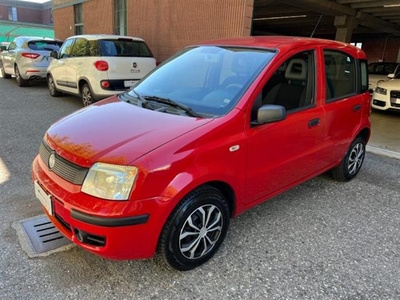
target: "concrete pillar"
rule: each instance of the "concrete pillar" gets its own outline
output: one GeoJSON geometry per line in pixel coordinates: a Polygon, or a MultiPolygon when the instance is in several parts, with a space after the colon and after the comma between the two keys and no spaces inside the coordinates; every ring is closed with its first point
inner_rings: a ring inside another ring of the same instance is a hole
{"type": "Polygon", "coordinates": [[[356,28],[357,24],[356,19],[355,17],[346,15],[341,15],[343,16],[336,16],[335,18],[334,25],[337,27],[335,40],[344,42],[349,43],[351,42],[352,32],[353,34],[353,29],[356,28]]]}

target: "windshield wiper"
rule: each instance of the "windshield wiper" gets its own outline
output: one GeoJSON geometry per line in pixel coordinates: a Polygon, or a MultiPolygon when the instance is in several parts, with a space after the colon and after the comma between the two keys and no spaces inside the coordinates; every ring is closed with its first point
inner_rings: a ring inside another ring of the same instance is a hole
{"type": "Polygon", "coordinates": [[[178,103],[168,98],[164,98],[156,96],[145,96],[143,97],[147,100],[157,101],[156,102],[167,104],[176,108],[178,108],[186,112],[187,115],[194,117],[202,118],[202,116],[194,111],[193,109],[183,104],[178,103]]]}
{"type": "Polygon", "coordinates": [[[136,89],[132,89],[132,90],[140,101],[142,102],[142,107],[145,108],[149,109],[153,109],[152,107],[147,100],[136,91],[134,90],[136,89]]]}

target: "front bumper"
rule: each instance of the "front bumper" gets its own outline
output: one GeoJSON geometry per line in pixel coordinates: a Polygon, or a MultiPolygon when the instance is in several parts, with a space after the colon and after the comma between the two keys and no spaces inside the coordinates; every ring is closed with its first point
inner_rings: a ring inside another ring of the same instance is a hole
{"type": "Polygon", "coordinates": [[[399,111],[400,109],[400,98],[398,98],[394,95],[390,95],[391,91],[389,95],[389,90],[387,95],[377,94],[379,93],[374,93],[372,99],[371,104],[372,108],[379,110],[392,110],[399,111]]]}
{"type": "Polygon", "coordinates": [[[166,218],[164,208],[170,201],[162,197],[130,201],[111,201],[99,199],[80,192],[80,186],[70,183],[51,172],[38,156],[33,160],[32,171],[32,178],[43,190],[46,194],[50,195],[52,206],[51,211],[43,207],[49,218],[59,230],[63,234],[74,243],[90,252],[109,259],[135,259],[152,257],[156,250],[158,239],[166,218]]]}

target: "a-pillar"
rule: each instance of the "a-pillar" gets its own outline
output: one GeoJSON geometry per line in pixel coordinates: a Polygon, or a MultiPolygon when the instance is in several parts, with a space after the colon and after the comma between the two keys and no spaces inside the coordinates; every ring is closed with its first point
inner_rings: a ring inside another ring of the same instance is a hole
{"type": "Polygon", "coordinates": [[[335,40],[344,42],[349,43],[351,42],[352,32],[353,34],[353,29],[357,26],[356,19],[355,17],[346,15],[342,15],[344,16],[336,16],[335,18],[334,25],[337,27],[335,40]]]}

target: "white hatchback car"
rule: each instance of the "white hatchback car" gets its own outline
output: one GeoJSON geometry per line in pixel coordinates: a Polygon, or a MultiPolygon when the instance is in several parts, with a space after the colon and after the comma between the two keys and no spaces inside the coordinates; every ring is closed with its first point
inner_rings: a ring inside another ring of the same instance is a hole
{"type": "Polygon", "coordinates": [[[372,102],[371,104],[372,108],[380,110],[387,110],[400,111],[400,73],[395,74],[388,74],[389,80],[385,81],[378,82],[377,87],[376,87],[372,96],[372,102]]]}
{"type": "Polygon", "coordinates": [[[80,96],[85,107],[99,100],[129,89],[149,72],[156,67],[156,60],[153,56],[151,51],[143,39],[135,37],[112,35],[77,35],[69,38],[65,41],[59,52],[51,52],[53,58],[47,70],[47,79],[50,95],[55,97],[65,93],[80,96]]]}

